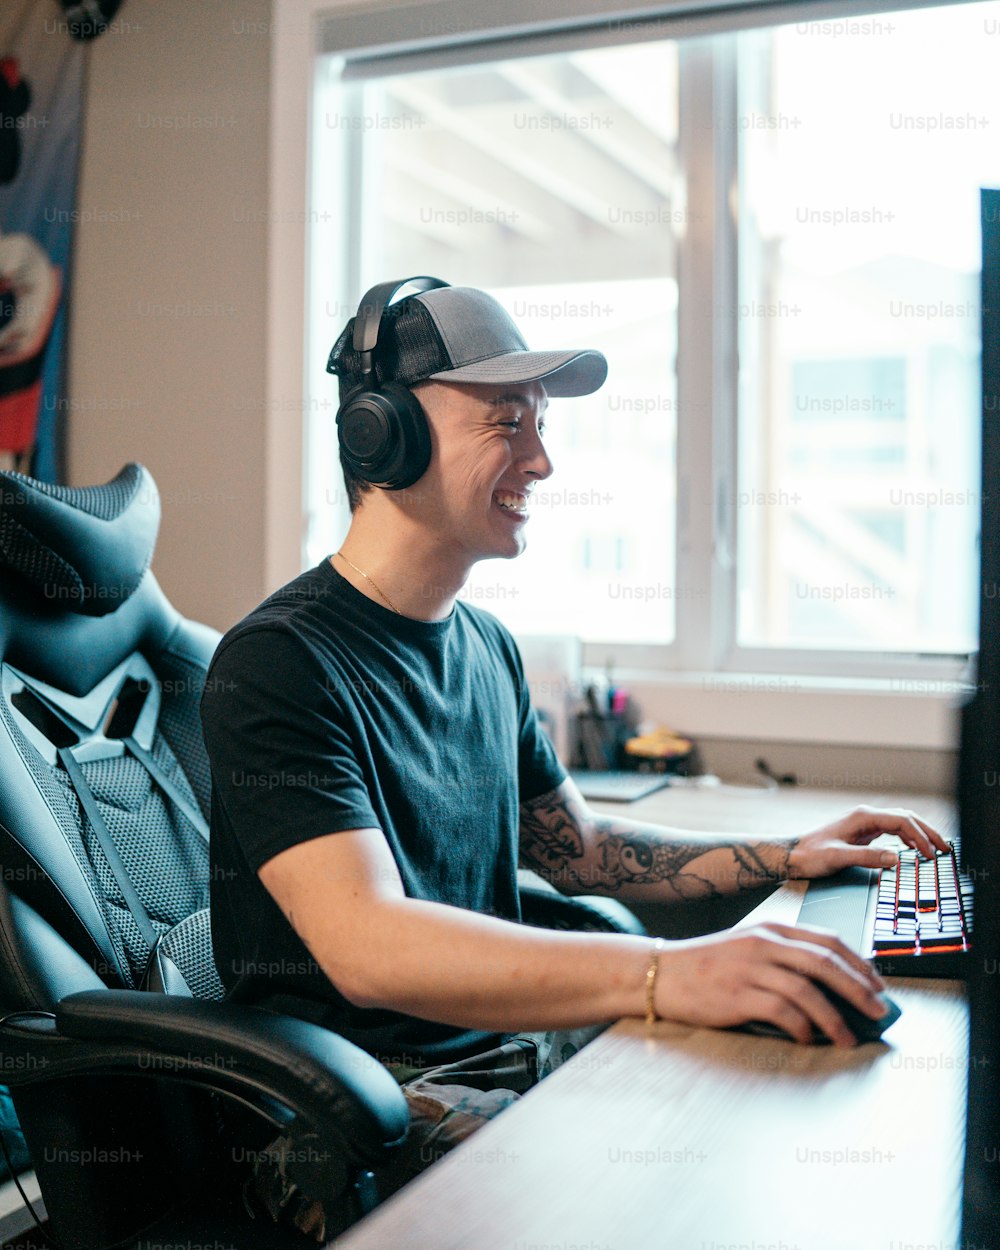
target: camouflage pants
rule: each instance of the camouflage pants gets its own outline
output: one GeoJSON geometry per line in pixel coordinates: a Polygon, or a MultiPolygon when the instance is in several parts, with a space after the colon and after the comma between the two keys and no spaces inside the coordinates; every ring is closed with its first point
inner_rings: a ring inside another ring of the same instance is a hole
{"type": "MultiPolygon", "coordinates": [[[[409,1108],[410,1124],[407,1140],[389,1164],[375,1173],[380,1199],[389,1196],[511,1104],[605,1029],[606,1024],[573,1030],[519,1034],[494,1050],[447,1064],[423,1068],[394,1064],[385,1064],[402,1089],[409,1108]]],[[[343,1172],[343,1201],[334,1209],[302,1193],[292,1177],[295,1153],[291,1138],[282,1134],[257,1154],[243,1193],[250,1214],[265,1212],[277,1223],[295,1228],[321,1244],[344,1230],[353,1221],[346,1161],[343,1172]]]]}

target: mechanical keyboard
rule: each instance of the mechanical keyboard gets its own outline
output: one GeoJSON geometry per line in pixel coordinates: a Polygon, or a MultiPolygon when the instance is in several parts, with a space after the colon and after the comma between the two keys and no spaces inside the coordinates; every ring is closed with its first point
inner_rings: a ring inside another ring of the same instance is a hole
{"type": "Polygon", "coordinates": [[[929,953],[966,952],[970,946],[972,899],[971,882],[960,873],[956,849],[953,842],[949,852],[938,852],[933,859],[924,859],[912,848],[901,850],[897,869],[881,869],[877,889],[875,918],[872,939],[872,953],[876,956],[919,956],[929,953]]]}
{"type": "Polygon", "coordinates": [[[846,944],[866,958],[874,958],[880,972],[891,975],[960,978],[965,975],[964,963],[971,945],[973,885],[968,875],[960,871],[960,842],[957,836],[950,838],[950,850],[927,860],[910,848],[900,848],[898,868],[880,869],[851,868],[832,877],[810,882],[796,921],[834,930],[846,944]]]}

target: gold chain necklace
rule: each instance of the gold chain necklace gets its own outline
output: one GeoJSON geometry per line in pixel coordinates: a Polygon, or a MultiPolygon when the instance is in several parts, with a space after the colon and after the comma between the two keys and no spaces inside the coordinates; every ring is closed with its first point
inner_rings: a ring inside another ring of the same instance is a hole
{"type": "Polygon", "coordinates": [[[348,565],[362,576],[367,581],[390,608],[394,612],[399,615],[403,615],[387,596],[369,576],[349,559],[342,551],[337,551],[336,555],[341,557],[348,565]]]}

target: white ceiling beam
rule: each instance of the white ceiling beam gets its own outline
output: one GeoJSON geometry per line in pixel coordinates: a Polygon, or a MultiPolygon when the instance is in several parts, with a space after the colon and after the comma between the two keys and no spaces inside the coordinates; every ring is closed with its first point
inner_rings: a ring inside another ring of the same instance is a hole
{"type": "Polygon", "coordinates": [[[607,178],[602,179],[594,173],[585,177],[581,170],[576,177],[568,177],[553,165],[531,140],[535,137],[527,128],[518,142],[506,139],[496,122],[507,118],[491,120],[488,109],[471,110],[451,108],[412,80],[399,79],[393,85],[393,93],[415,112],[426,117],[429,121],[486,153],[502,167],[511,169],[575,211],[613,233],[628,235],[629,229],[610,219],[608,195],[590,191],[589,186],[596,185],[606,190],[607,178]]]}
{"type": "Polygon", "coordinates": [[[630,113],[617,108],[608,126],[587,125],[594,120],[595,106],[607,111],[609,102],[605,96],[598,106],[592,105],[585,108],[570,100],[549,82],[544,81],[544,66],[527,66],[520,62],[507,62],[495,67],[501,76],[552,115],[576,122],[576,134],[637,179],[657,197],[670,199],[674,190],[674,165],[672,149],[652,138],[647,128],[630,113]]]}
{"type": "Polygon", "coordinates": [[[386,156],[389,165],[414,181],[414,194],[419,197],[422,188],[448,199],[455,210],[466,208],[487,216],[493,215],[513,233],[536,242],[547,243],[557,238],[557,230],[552,220],[525,206],[526,195],[512,194],[509,178],[503,191],[472,176],[468,163],[463,161],[452,167],[446,167],[440,162],[424,158],[418,153],[401,144],[386,156]]]}

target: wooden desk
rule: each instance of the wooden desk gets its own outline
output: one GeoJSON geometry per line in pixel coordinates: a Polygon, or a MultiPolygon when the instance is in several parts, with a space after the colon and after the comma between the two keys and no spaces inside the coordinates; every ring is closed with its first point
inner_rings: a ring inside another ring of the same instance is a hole
{"type": "MultiPolygon", "coordinates": [[[[945,1247],[958,1244],[968,1048],[964,987],[959,983],[894,979],[890,990],[904,1011],[883,1042],[844,1052],[662,1022],[649,1032],[638,1019],[621,1021],[489,1125],[336,1242],[347,1250],[732,1250],[898,1250],[910,1245],[945,1247]]],[[[843,795],[781,793],[759,800],[759,816],[775,830],[808,812],[822,821],[854,800],[843,795]]],[[[733,796],[715,794],[696,817],[700,828],[734,827],[733,796]]],[[[695,825],[692,808],[682,822],[657,795],[657,815],[650,814],[651,799],[629,807],[639,817],[695,825]]],[[[763,908],[781,909],[785,886],[763,908]]],[[[931,805],[916,799],[908,804],[930,814],[931,805]]]]}

